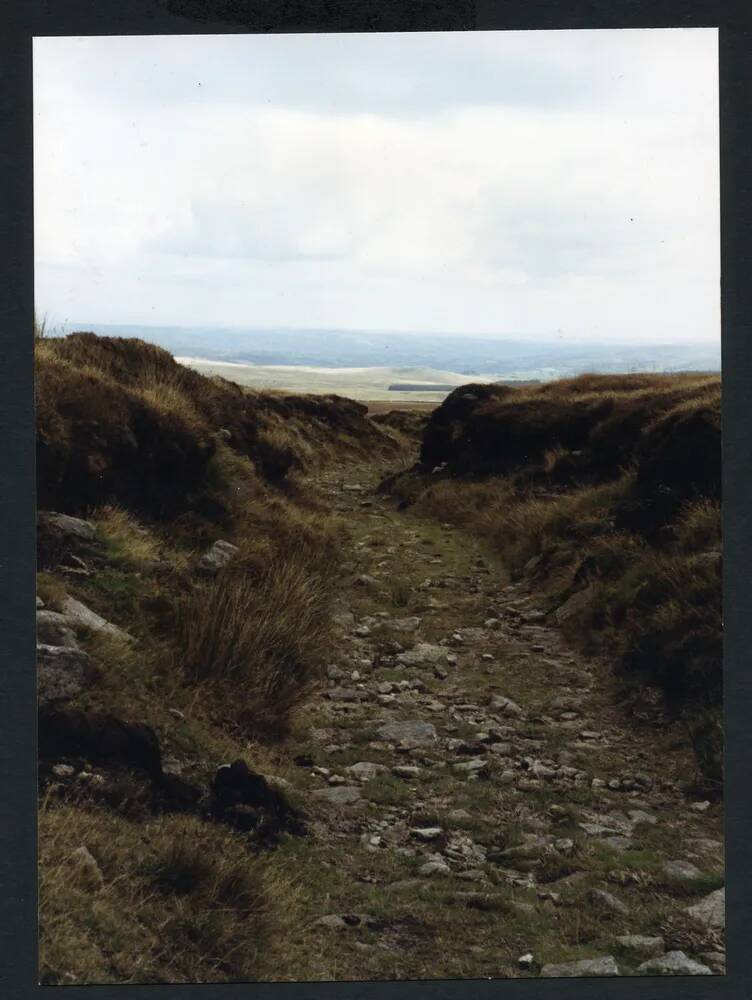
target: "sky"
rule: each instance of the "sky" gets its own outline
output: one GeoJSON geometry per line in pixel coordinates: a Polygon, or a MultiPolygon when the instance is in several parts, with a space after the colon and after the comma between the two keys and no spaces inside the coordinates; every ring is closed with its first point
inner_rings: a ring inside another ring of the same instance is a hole
{"type": "Polygon", "coordinates": [[[626,343],[709,341],[720,339],[720,294],[717,31],[713,29],[44,38],[34,40],[35,270],[37,312],[70,330],[87,323],[445,332],[504,337],[594,339],[626,343]]]}

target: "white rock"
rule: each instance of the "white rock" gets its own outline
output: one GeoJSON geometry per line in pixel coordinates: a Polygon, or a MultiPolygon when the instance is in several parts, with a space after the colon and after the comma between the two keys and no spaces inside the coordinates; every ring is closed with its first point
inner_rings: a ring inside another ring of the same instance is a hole
{"type": "Polygon", "coordinates": [[[74,850],[71,855],[71,859],[75,866],[85,873],[86,877],[97,887],[103,886],[104,880],[99,864],[84,844],[74,850]]]}
{"type": "Polygon", "coordinates": [[[713,975],[712,970],[706,965],[697,962],[691,959],[682,951],[670,951],[663,956],[647,960],[638,966],[637,973],[647,975],[713,975]]]}
{"type": "Polygon", "coordinates": [[[349,766],[345,768],[346,772],[351,775],[362,781],[367,781],[372,779],[379,774],[388,772],[389,769],[383,764],[365,761],[361,761],[349,766]]]}
{"type": "Polygon", "coordinates": [[[381,726],[377,732],[380,739],[385,741],[399,744],[406,747],[415,747],[429,745],[437,740],[437,730],[432,724],[421,721],[394,721],[381,726]]]}
{"type": "Polygon", "coordinates": [[[686,912],[699,923],[711,929],[721,929],[725,927],[725,888],[720,888],[706,896],[697,903],[689,907],[686,912]]]}
{"type": "Polygon", "coordinates": [[[46,645],[59,646],[67,646],[71,648],[77,648],[76,638],[65,615],[47,610],[39,610],[36,614],[37,641],[46,645]]]}
{"type": "Polygon", "coordinates": [[[669,860],[664,863],[664,872],[670,878],[685,880],[690,880],[696,878],[701,875],[700,871],[693,863],[683,860],[669,860]]]}
{"type": "Polygon", "coordinates": [[[425,842],[430,842],[436,840],[441,836],[443,831],[440,827],[424,827],[420,828],[412,828],[410,833],[418,839],[425,842]]]}
{"type": "Polygon", "coordinates": [[[443,647],[434,644],[424,643],[418,643],[414,648],[405,652],[398,654],[396,661],[406,667],[433,666],[447,663],[447,650],[443,647]]]}
{"type": "Polygon", "coordinates": [[[442,862],[436,861],[429,861],[424,864],[418,869],[421,875],[450,874],[450,870],[449,866],[442,862]]]}
{"type": "Polygon", "coordinates": [[[548,964],[543,966],[540,975],[545,978],[566,978],[596,976],[616,976],[620,975],[618,967],[613,956],[604,956],[596,959],[587,959],[569,963],[548,964]]]}
{"type": "Polygon", "coordinates": [[[315,798],[324,800],[335,806],[344,806],[356,803],[361,799],[361,793],[359,787],[351,786],[341,785],[339,786],[318,790],[312,793],[315,798]]]}
{"type": "Polygon", "coordinates": [[[104,634],[120,640],[129,642],[133,641],[133,636],[106,620],[82,603],[71,597],[66,597],[61,606],[64,615],[73,628],[84,628],[95,632],[104,634]]]}
{"type": "Polygon", "coordinates": [[[498,695],[494,695],[491,700],[491,708],[499,712],[503,715],[511,717],[516,717],[522,715],[522,708],[509,698],[498,695]]]}
{"type": "Polygon", "coordinates": [[[200,573],[207,575],[214,575],[227,565],[231,560],[240,551],[238,547],[228,541],[222,540],[216,540],[204,553],[197,564],[197,568],[200,573]]]}
{"type": "Polygon", "coordinates": [[[662,937],[654,936],[630,935],[623,935],[615,938],[616,942],[621,950],[632,957],[645,960],[658,957],[665,952],[665,944],[662,937]]]}
{"type": "Polygon", "coordinates": [[[95,537],[95,525],[89,521],[61,513],[48,511],[39,511],[37,517],[40,526],[53,530],[61,535],[77,538],[86,541],[92,541],[95,537]]]}

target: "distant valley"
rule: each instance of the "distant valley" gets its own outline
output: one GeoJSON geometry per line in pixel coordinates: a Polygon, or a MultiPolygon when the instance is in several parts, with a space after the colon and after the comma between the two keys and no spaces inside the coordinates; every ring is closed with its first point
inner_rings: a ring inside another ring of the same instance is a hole
{"type": "MultiPolygon", "coordinates": [[[[227,376],[246,384],[318,392],[342,392],[361,399],[366,391],[371,399],[387,398],[374,392],[394,397],[387,387],[396,383],[454,385],[467,381],[536,381],[576,375],[588,371],[615,373],[635,371],[656,372],[716,372],[720,370],[720,343],[622,344],[577,341],[564,337],[523,338],[512,334],[496,339],[457,334],[297,329],[230,329],[203,327],[177,327],[78,323],[70,329],[91,330],[102,335],[138,337],[163,347],[179,358],[201,359],[190,363],[207,372],[208,364],[252,366],[245,369],[227,369],[227,376]],[[280,368],[293,368],[296,372],[280,372],[280,368]]],[[[427,398],[442,399],[442,393],[432,392],[427,398]]],[[[410,398],[417,399],[415,391],[406,390],[410,398]]]]}

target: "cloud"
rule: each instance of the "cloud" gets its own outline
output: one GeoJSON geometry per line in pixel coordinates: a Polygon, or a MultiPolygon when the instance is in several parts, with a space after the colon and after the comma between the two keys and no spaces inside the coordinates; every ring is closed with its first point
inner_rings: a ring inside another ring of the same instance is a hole
{"type": "Polygon", "coordinates": [[[35,103],[37,294],[45,309],[73,320],[443,330],[537,335],[563,329],[619,339],[713,338],[719,331],[718,141],[715,31],[620,31],[332,36],[196,36],[183,38],[45,39],[35,41],[35,103]]]}

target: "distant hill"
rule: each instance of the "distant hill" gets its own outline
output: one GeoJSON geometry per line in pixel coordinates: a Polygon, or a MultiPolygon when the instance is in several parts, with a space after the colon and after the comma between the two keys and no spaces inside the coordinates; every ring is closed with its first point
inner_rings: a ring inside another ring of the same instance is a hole
{"type": "Polygon", "coordinates": [[[535,380],[575,375],[587,371],[614,373],[634,371],[663,372],[694,371],[720,371],[720,344],[709,339],[707,343],[640,344],[586,343],[548,337],[537,340],[510,335],[492,339],[440,332],[433,334],[417,333],[275,329],[250,328],[245,330],[202,327],[191,328],[158,326],[110,325],[91,322],[77,323],[75,329],[92,330],[102,335],[139,337],[163,347],[175,355],[220,361],[268,365],[334,367],[424,367],[461,374],[465,378],[482,375],[535,380]]]}

